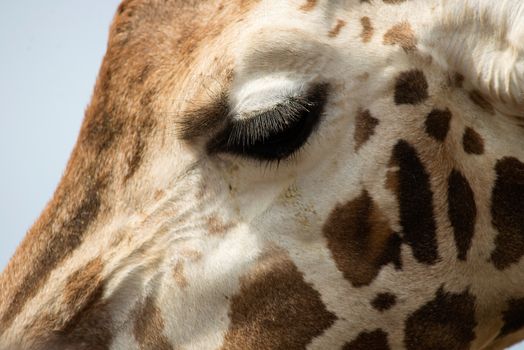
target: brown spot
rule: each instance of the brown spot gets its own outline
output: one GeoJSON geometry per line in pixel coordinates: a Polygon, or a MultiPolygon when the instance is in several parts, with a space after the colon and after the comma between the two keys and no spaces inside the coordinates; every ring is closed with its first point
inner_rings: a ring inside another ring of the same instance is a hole
{"type": "Polygon", "coordinates": [[[203,257],[203,256],[202,252],[196,250],[190,249],[185,249],[181,251],[181,255],[191,260],[192,261],[198,261],[202,259],[203,257]]]}
{"type": "Polygon", "coordinates": [[[145,150],[148,143],[148,139],[152,134],[155,123],[153,119],[148,118],[141,123],[133,136],[134,142],[134,146],[130,155],[127,156],[128,160],[127,161],[128,169],[123,181],[129,180],[135,173],[138,169],[141,164],[145,154],[145,150]]]}
{"type": "Polygon", "coordinates": [[[188,282],[186,277],[184,273],[184,264],[182,261],[178,261],[175,265],[173,269],[173,276],[178,286],[183,289],[187,287],[188,286],[188,282]]]}
{"type": "Polygon", "coordinates": [[[464,132],[462,141],[464,150],[466,153],[471,154],[479,155],[484,153],[484,142],[482,138],[473,128],[467,127],[464,132]]]}
{"type": "Polygon", "coordinates": [[[450,175],[448,181],[448,215],[453,228],[455,241],[458,252],[458,258],[465,261],[468,251],[471,246],[472,239],[474,234],[475,225],[477,212],[474,194],[466,178],[458,170],[453,170],[450,175]]]}
{"type": "Polygon", "coordinates": [[[495,112],[493,105],[487,100],[485,98],[481,92],[477,90],[473,90],[469,92],[469,97],[473,103],[480,107],[482,109],[491,114],[494,114],[495,112]]]}
{"type": "Polygon", "coordinates": [[[506,268],[515,263],[519,262],[524,253],[524,164],[514,157],[505,157],[498,161],[495,167],[497,177],[495,183],[492,193],[491,204],[492,225],[498,230],[498,234],[495,239],[495,248],[491,255],[491,259],[496,267],[501,270],[506,268]]]}
{"type": "Polygon", "coordinates": [[[498,337],[503,337],[510,334],[520,330],[524,328],[524,298],[519,299],[513,299],[509,300],[507,309],[503,313],[503,318],[504,324],[500,332],[498,337]]]}
{"type": "Polygon", "coordinates": [[[396,303],[396,297],[394,294],[388,293],[380,293],[371,301],[371,305],[377,310],[381,312],[388,310],[393,307],[396,303]]]}
{"type": "Polygon", "coordinates": [[[89,300],[95,296],[101,287],[102,282],[101,275],[103,264],[101,258],[96,258],[91,261],[68,277],[63,295],[65,304],[70,309],[74,309],[81,305],[90,304],[89,300]]]}
{"type": "Polygon", "coordinates": [[[380,329],[370,332],[363,332],[358,335],[358,337],[349,343],[347,343],[343,346],[342,350],[389,350],[388,337],[387,333],[380,329]]]}
{"type": "Polygon", "coordinates": [[[212,235],[217,235],[221,236],[228,232],[231,229],[236,226],[236,224],[231,222],[225,223],[224,223],[218,216],[214,215],[207,219],[207,228],[208,232],[212,235]]]}
{"type": "Polygon", "coordinates": [[[333,38],[339,35],[339,34],[341,30],[346,24],[346,23],[344,20],[338,19],[336,24],[335,27],[330,30],[328,34],[329,37],[333,38]]]}
{"type": "Polygon", "coordinates": [[[408,317],[405,326],[405,337],[404,342],[408,350],[439,350],[443,349],[450,350],[460,350],[469,349],[470,344],[475,338],[474,330],[477,324],[475,318],[475,298],[467,291],[460,294],[448,293],[441,287],[437,292],[435,298],[421,307],[408,317]]]}
{"type": "Polygon", "coordinates": [[[431,265],[437,262],[439,257],[436,236],[436,226],[433,207],[433,194],[431,188],[429,176],[424,167],[414,147],[405,141],[401,140],[394,146],[392,157],[390,164],[399,167],[396,186],[399,186],[396,192],[398,199],[400,210],[400,223],[403,229],[403,239],[407,244],[411,246],[414,256],[419,262],[431,265]]]}
{"type": "Polygon", "coordinates": [[[458,73],[454,73],[450,79],[450,85],[454,87],[461,88],[463,87],[463,83],[465,79],[465,78],[462,74],[458,73]]]}
{"type": "Polygon", "coordinates": [[[438,141],[443,142],[446,137],[450,127],[450,122],[452,115],[449,109],[442,110],[438,109],[433,109],[426,117],[425,125],[425,129],[426,133],[438,141]]]}
{"type": "Polygon", "coordinates": [[[384,34],[383,41],[384,45],[398,45],[406,51],[408,51],[416,49],[417,40],[416,39],[413,31],[410,24],[407,22],[402,22],[395,25],[391,28],[384,34]]]}
{"type": "Polygon", "coordinates": [[[423,72],[417,69],[403,72],[397,77],[395,84],[395,89],[394,100],[397,105],[404,104],[419,104],[428,98],[428,84],[423,72]]]}
{"type": "Polygon", "coordinates": [[[360,109],[357,114],[355,125],[354,142],[355,140],[355,150],[358,150],[364,143],[368,141],[370,137],[374,134],[374,131],[379,122],[380,121],[372,116],[369,110],[364,110],[360,109]]]}
{"type": "Polygon", "coordinates": [[[222,349],[232,350],[297,349],[304,349],[316,337],[320,335],[335,322],[336,316],[327,310],[321,299],[320,294],[310,284],[305,282],[302,274],[296,267],[285,252],[277,249],[272,249],[261,257],[256,267],[247,275],[241,278],[241,284],[240,291],[232,297],[229,315],[231,321],[229,330],[226,334],[222,349]]]}
{"type": "Polygon", "coordinates": [[[387,220],[365,190],[359,197],[343,205],[338,205],[331,213],[323,228],[323,233],[327,239],[327,243],[337,266],[347,280],[351,282],[354,287],[369,285],[378,274],[383,266],[393,262],[396,268],[401,268],[400,253],[400,238],[391,229],[387,220]]]}
{"type": "Polygon", "coordinates": [[[155,304],[155,301],[152,296],[148,296],[144,302],[137,307],[139,308],[135,311],[134,336],[139,345],[141,350],[173,350],[173,349],[169,341],[163,333],[164,331],[164,321],[160,311],[155,304]]]}
{"type": "Polygon", "coordinates": [[[310,11],[315,8],[315,7],[317,4],[317,0],[307,0],[305,4],[303,4],[300,8],[300,10],[305,11],[310,11]]]}
{"type": "Polygon", "coordinates": [[[374,32],[374,29],[371,23],[371,21],[369,17],[366,16],[361,18],[362,31],[360,35],[361,38],[364,43],[370,42],[374,32]]]}
{"type": "Polygon", "coordinates": [[[163,198],[166,194],[165,191],[161,190],[157,190],[156,192],[155,190],[154,198],[157,202],[158,201],[163,198]]]}

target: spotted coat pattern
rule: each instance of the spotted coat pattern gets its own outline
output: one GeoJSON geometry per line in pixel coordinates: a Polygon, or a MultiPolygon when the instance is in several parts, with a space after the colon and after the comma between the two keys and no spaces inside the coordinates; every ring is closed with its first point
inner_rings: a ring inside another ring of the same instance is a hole
{"type": "Polygon", "coordinates": [[[493,51],[490,42],[524,57],[522,28],[510,27],[524,18],[523,4],[495,5],[484,0],[469,0],[455,4],[430,0],[423,4],[406,0],[285,0],[186,1],[125,0],[119,5],[110,33],[109,44],[75,149],[53,198],[26,237],[0,278],[0,349],[164,349],[501,349],[524,338],[524,171],[523,102],[513,90],[522,91],[521,80],[496,85],[497,61],[489,71],[472,77],[470,67],[485,67],[481,53],[493,51]],[[491,30],[476,38],[480,23],[491,30]],[[461,52],[450,51],[456,46],[441,44],[461,42],[461,52]]]}

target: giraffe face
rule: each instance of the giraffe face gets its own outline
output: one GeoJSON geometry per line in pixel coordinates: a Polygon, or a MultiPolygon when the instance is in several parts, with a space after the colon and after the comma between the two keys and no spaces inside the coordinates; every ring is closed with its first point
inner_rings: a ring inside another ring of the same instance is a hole
{"type": "MultiPolygon", "coordinates": [[[[1,295],[10,305],[0,304],[0,332],[11,329],[10,338],[22,337],[20,329],[35,329],[34,334],[69,344],[96,344],[101,348],[182,348],[263,349],[267,348],[418,349],[479,349],[487,345],[504,346],[522,337],[524,226],[522,209],[524,146],[518,74],[501,75],[498,64],[486,65],[491,56],[478,55],[480,62],[449,50],[460,42],[466,52],[487,52],[493,47],[475,38],[474,14],[457,18],[455,5],[394,0],[356,1],[187,1],[126,0],[121,4],[111,30],[109,46],[76,148],[54,201],[29,235],[27,246],[15,258],[37,267],[24,277],[11,270],[10,281],[21,280],[21,285],[1,295]],[[50,236],[45,245],[38,238],[41,230],[50,236]]],[[[508,16],[481,17],[483,23],[499,29],[524,7],[518,6],[508,16]]],[[[519,49],[519,30],[508,31],[508,51],[519,49]]],[[[479,0],[480,14],[495,10],[492,4],[479,0]]],[[[510,67],[510,56],[501,49],[499,61],[510,67]]]]}

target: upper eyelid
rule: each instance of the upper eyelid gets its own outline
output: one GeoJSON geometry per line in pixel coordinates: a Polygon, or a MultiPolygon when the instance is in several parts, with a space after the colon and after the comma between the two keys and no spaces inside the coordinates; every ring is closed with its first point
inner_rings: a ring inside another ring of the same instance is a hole
{"type": "Polygon", "coordinates": [[[230,113],[227,123],[207,144],[207,150],[210,154],[223,152],[232,154],[243,155],[249,158],[253,158],[269,160],[279,160],[289,157],[301,148],[318,125],[323,114],[328,98],[329,84],[317,84],[310,87],[304,95],[299,98],[291,98],[261,112],[255,112],[254,117],[234,119],[234,114],[230,113]],[[270,124],[276,122],[281,125],[270,124]]]}

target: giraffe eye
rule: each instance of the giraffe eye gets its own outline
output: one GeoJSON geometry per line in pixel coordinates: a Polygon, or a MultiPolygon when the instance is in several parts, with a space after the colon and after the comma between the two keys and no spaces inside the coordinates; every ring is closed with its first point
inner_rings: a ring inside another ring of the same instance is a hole
{"type": "Polygon", "coordinates": [[[260,112],[254,112],[249,115],[231,119],[225,129],[216,136],[209,144],[209,149],[213,152],[220,152],[243,156],[259,160],[269,161],[286,159],[295,153],[305,144],[312,133],[319,124],[327,98],[328,88],[327,84],[318,84],[311,87],[304,96],[298,96],[291,97],[267,110],[260,112]]]}

